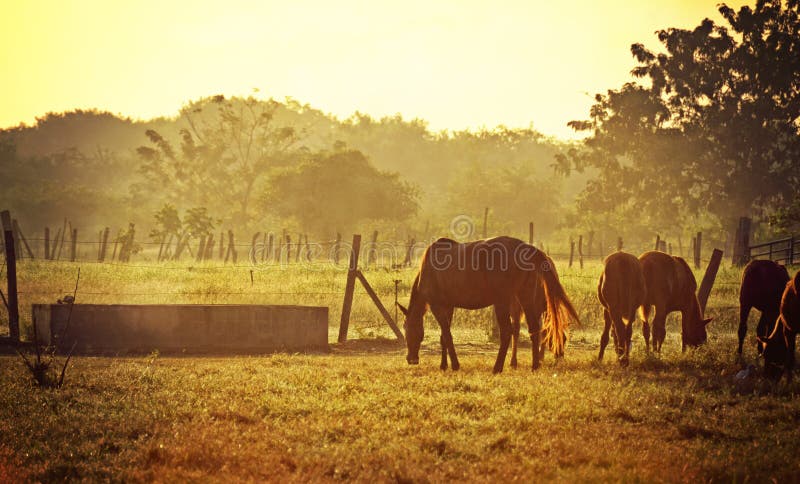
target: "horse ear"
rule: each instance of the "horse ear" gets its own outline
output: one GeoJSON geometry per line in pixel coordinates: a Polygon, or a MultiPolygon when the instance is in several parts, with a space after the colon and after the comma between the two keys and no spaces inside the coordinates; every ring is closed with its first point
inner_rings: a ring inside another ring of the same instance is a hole
{"type": "Polygon", "coordinates": [[[407,308],[406,308],[398,302],[399,303],[396,303],[402,313],[406,316],[408,315],[408,311],[407,308]]]}
{"type": "Polygon", "coordinates": [[[708,325],[709,323],[713,321],[713,318],[708,318],[703,320],[704,325],[708,325]]]}

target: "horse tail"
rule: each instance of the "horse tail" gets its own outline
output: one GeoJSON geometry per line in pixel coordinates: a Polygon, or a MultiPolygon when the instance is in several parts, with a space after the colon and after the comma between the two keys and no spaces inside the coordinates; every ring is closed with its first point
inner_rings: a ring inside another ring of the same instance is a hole
{"type": "Polygon", "coordinates": [[[552,260],[548,258],[542,272],[542,277],[547,307],[547,317],[543,328],[546,342],[556,356],[563,356],[564,348],[568,333],[569,320],[573,319],[579,325],[580,319],[560,282],[552,260]]]}

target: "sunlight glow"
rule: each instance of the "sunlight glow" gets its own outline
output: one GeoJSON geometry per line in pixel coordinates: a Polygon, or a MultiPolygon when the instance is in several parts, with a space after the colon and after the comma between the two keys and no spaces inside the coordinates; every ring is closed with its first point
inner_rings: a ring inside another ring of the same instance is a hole
{"type": "Polygon", "coordinates": [[[558,2],[538,1],[342,1],[259,2],[242,0],[175,2],[146,0],[141,2],[57,1],[6,2],[0,9],[0,128],[29,123],[46,112],[83,108],[96,108],[137,118],[174,115],[187,100],[214,94],[249,94],[258,87],[260,96],[281,99],[288,96],[342,118],[359,111],[378,117],[400,113],[406,118],[424,118],[434,130],[505,126],[532,126],[546,134],[564,138],[574,137],[566,122],[585,118],[594,93],[621,86],[634,64],[628,49],[631,43],[642,42],[654,49],[658,45],[653,32],[664,27],[695,27],[705,16],[720,21],[715,0],[595,1],[558,2]]]}

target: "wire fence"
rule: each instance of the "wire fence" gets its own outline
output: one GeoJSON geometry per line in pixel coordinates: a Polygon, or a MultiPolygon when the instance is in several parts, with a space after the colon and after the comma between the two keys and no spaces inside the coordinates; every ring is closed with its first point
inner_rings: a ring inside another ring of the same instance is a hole
{"type": "MultiPolygon", "coordinates": [[[[338,263],[330,253],[310,260],[297,251],[313,244],[309,242],[273,245],[271,253],[253,258],[253,250],[269,248],[258,244],[234,244],[248,249],[248,255],[227,263],[220,257],[199,262],[187,256],[180,260],[155,261],[157,242],[144,242],[152,251],[139,253],[139,261],[97,260],[96,254],[84,252],[84,257],[71,261],[38,258],[21,260],[20,303],[55,303],[56,299],[72,293],[74,286],[62,269],[83,266],[125,271],[132,280],[122,284],[106,274],[96,277],[108,279],[104,284],[117,287],[107,290],[99,289],[101,283],[92,283],[88,290],[78,289],[78,300],[87,303],[228,303],[252,304],[256,303],[309,304],[329,306],[333,321],[341,308],[351,246],[339,239],[314,242],[320,247],[338,246],[338,263]],[[175,288],[168,290],[148,290],[153,284],[151,274],[135,274],[138,271],[155,271],[175,274],[165,278],[175,282],[175,288]],[[29,271],[41,270],[36,277],[49,278],[54,267],[60,268],[59,284],[24,281],[29,271]],[[220,278],[227,288],[218,284],[199,289],[187,278],[194,274],[206,279],[220,278]]],[[[417,262],[427,243],[384,242],[373,244],[369,241],[360,247],[359,265],[370,280],[375,291],[387,307],[392,307],[395,297],[400,301],[408,300],[417,262]],[[394,280],[402,281],[396,290],[394,280]],[[413,264],[401,263],[409,258],[413,264]]],[[[583,256],[588,265],[581,267],[580,259],[573,254],[573,267],[568,266],[569,254],[548,254],[556,260],[560,278],[565,285],[579,285],[570,295],[581,319],[593,326],[602,321],[602,310],[593,289],[602,269],[599,256],[583,256]]],[[[390,331],[381,316],[366,296],[357,290],[357,301],[354,307],[351,328],[356,330],[390,331]]],[[[738,306],[727,304],[730,295],[739,292],[738,272],[737,281],[717,280],[707,309],[711,315],[738,310],[738,306]]],[[[99,248],[98,241],[79,241],[75,243],[99,248]]],[[[494,321],[482,313],[468,319],[479,320],[494,321]]],[[[27,241],[44,242],[39,237],[27,241]]]]}

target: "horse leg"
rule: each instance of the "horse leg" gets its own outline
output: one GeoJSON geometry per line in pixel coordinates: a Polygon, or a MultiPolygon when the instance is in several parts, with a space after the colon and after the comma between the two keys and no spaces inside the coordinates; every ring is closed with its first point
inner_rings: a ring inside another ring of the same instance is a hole
{"type": "MultiPolygon", "coordinates": [[[[770,311],[763,311],[759,319],[756,329],[756,333],[759,338],[767,339],[770,329],[770,325],[775,323],[780,314],[770,311]]],[[[763,353],[763,344],[759,341],[757,341],[757,352],[759,356],[763,353]]],[[[741,347],[743,338],[740,335],[740,347],[741,347]]],[[[740,333],[741,335],[741,324],[740,326],[740,333]]]]}
{"type": "Polygon", "coordinates": [[[611,314],[611,318],[614,332],[616,336],[615,341],[615,347],[619,362],[623,366],[627,366],[628,362],[628,330],[624,322],[619,314],[611,314]]]}
{"type": "Polygon", "coordinates": [[[442,358],[440,368],[445,371],[448,367],[447,356],[449,354],[453,370],[458,370],[460,366],[456,355],[451,332],[451,325],[453,313],[453,308],[444,306],[435,305],[431,305],[431,311],[439,324],[441,331],[440,342],[442,350],[442,358]]]}
{"type": "Polygon", "coordinates": [[[542,336],[542,324],[541,319],[542,311],[536,309],[534,303],[524,304],[523,308],[531,341],[532,351],[532,362],[531,369],[535,370],[539,368],[542,362],[544,353],[544,342],[542,336]]]}
{"type": "Polygon", "coordinates": [[[512,330],[511,338],[512,342],[511,343],[512,355],[510,364],[512,368],[517,369],[517,359],[518,341],[520,332],[521,314],[511,314],[511,332],[512,330]]]}
{"type": "Polygon", "coordinates": [[[447,353],[448,349],[448,345],[443,328],[440,335],[441,357],[440,370],[447,370],[448,366],[447,353]]]}
{"type": "Polygon", "coordinates": [[[787,383],[791,384],[793,377],[793,371],[795,364],[795,358],[796,337],[797,333],[794,332],[785,328],[784,329],[784,336],[786,340],[787,346],[787,362],[785,370],[787,378],[787,383]]]}
{"type": "Polygon", "coordinates": [[[647,311],[643,311],[643,319],[642,334],[645,341],[646,346],[646,350],[649,354],[650,350],[650,325],[648,321],[649,315],[649,310],[647,311]]]}
{"type": "Polygon", "coordinates": [[[609,341],[609,333],[612,323],[610,314],[608,310],[604,308],[603,312],[604,320],[604,328],[601,336],[600,343],[600,348],[598,357],[598,361],[602,361],[604,354],[605,349],[609,341]]]}
{"type": "Polygon", "coordinates": [[[636,320],[635,311],[628,317],[628,323],[625,327],[626,331],[626,345],[625,356],[627,362],[629,359],[629,355],[632,344],[633,325],[636,320]]]}
{"type": "Polygon", "coordinates": [[[497,320],[500,334],[500,346],[496,362],[493,369],[493,373],[497,374],[502,372],[504,365],[511,337],[511,325],[509,311],[510,304],[499,303],[494,305],[497,320]]]}
{"type": "MultiPolygon", "coordinates": [[[[740,305],[739,312],[738,344],[738,348],[737,351],[740,356],[743,351],[743,344],[747,331],[747,322],[751,306],[747,305],[740,305]]],[[[761,354],[762,349],[760,343],[761,342],[757,343],[758,354],[761,354]]],[[[757,335],[761,334],[757,328],[757,335]]],[[[759,321],[759,328],[761,324],[759,321]]],[[[763,317],[763,311],[762,314],[763,317]]]]}
{"type": "Polygon", "coordinates": [[[656,306],[655,311],[655,315],[653,321],[653,347],[654,351],[660,353],[664,341],[666,336],[666,318],[667,314],[665,308],[656,306]]]}

